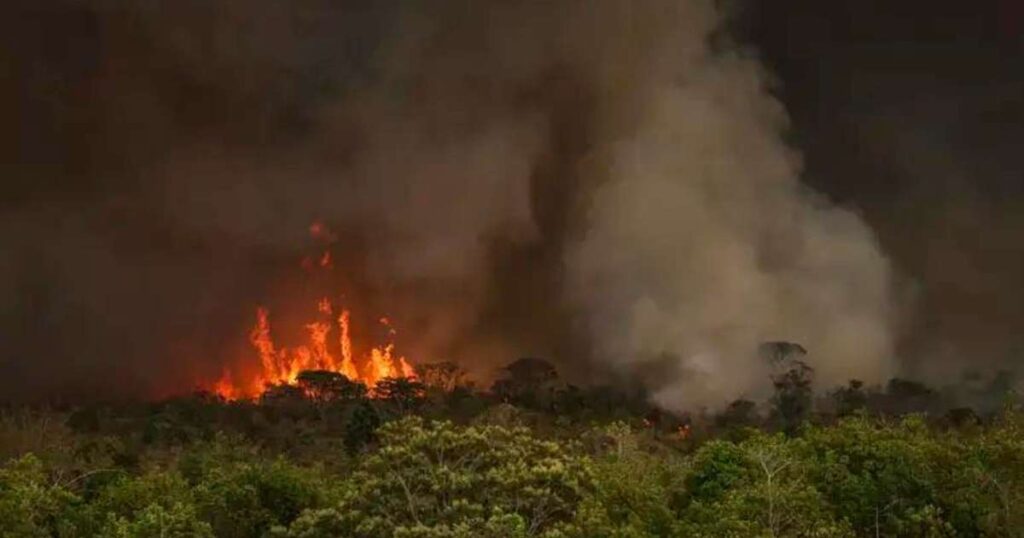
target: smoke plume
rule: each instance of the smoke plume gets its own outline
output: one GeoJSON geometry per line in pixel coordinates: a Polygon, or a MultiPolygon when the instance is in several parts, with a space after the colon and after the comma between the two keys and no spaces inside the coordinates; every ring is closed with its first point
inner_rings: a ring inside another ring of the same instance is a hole
{"type": "Polygon", "coordinates": [[[215,376],[246,353],[245,333],[255,303],[286,313],[305,300],[306,289],[293,281],[313,220],[331,226],[346,295],[370,316],[388,314],[400,329],[400,344],[414,360],[456,359],[480,377],[519,355],[548,356],[572,379],[607,378],[642,382],[661,405],[674,409],[714,404],[763,389],[767,375],[755,351],[762,340],[794,340],[807,347],[821,383],[881,379],[893,371],[889,268],[868,227],[851,211],[834,207],[801,184],[800,155],[783,141],[788,119],[755,55],[729,38],[723,14],[712,0],[509,2],[222,1],[104,2],[97,0],[23,9],[10,29],[23,54],[13,58],[16,130],[5,134],[12,189],[5,199],[0,237],[9,248],[0,267],[3,302],[2,392],[18,399],[51,394],[162,395],[215,376]],[[31,36],[61,35],[60,47],[31,36]]]}

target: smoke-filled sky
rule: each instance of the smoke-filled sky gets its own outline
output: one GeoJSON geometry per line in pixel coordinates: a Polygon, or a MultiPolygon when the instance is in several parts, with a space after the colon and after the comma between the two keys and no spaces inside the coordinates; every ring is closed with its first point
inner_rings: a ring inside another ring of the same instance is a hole
{"type": "Polygon", "coordinates": [[[413,360],[456,359],[481,378],[520,355],[549,357],[573,381],[642,383],[658,403],[675,410],[762,392],[767,374],[755,349],[762,340],[793,340],[804,345],[823,385],[856,377],[877,383],[896,373],[944,379],[965,369],[1011,367],[1024,351],[1024,56],[1022,11],[1014,1],[970,3],[949,11],[927,2],[640,0],[484,1],[252,0],[43,0],[13,4],[0,24],[6,77],[0,82],[2,193],[0,207],[0,400],[161,395],[189,389],[250,358],[246,338],[256,305],[267,305],[286,322],[318,292],[341,293],[367,321],[388,314],[399,328],[399,344],[413,360]],[[319,247],[306,231],[313,220],[331,227],[338,276],[310,283],[298,261],[319,247]]]}

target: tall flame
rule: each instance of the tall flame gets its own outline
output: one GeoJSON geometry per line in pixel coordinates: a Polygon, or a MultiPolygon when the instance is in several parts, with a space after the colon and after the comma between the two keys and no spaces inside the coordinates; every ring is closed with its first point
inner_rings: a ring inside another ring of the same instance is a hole
{"type": "MultiPolygon", "coordinates": [[[[229,400],[257,397],[267,386],[279,384],[294,384],[301,372],[305,370],[326,370],[340,373],[350,380],[362,382],[372,389],[380,380],[390,377],[415,377],[414,370],[405,358],[395,353],[395,345],[391,342],[370,348],[364,357],[362,368],[357,367],[350,331],[350,312],[343,309],[333,323],[320,319],[307,323],[308,343],[294,348],[280,348],[275,345],[271,333],[270,314],[268,308],[258,307],[256,313],[256,322],[250,333],[250,341],[259,358],[260,370],[245,380],[240,380],[227,371],[209,388],[217,394],[229,400]],[[330,335],[336,325],[338,332],[339,362],[331,352],[330,335]]],[[[317,305],[318,314],[329,317],[335,309],[329,298],[322,298],[317,305]]],[[[396,334],[386,317],[379,321],[387,327],[389,336],[396,334]]]]}
{"type": "MultiPolygon", "coordinates": [[[[293,384],[303,370],[325,370],[340,373],[350,380],[364,383],[371,389],[382,379],[390,377],[415,377],[413,369],[404,357],[396,354],[394,344],[390,340],[396,333],[388,318],[382,317],[378,322],[387,329],[388,342],[372,347],[359,358],[354,351],[351,333],[351,315],[348,309],[342,309],[336,318],[332,318],[336,309],[329,298],[323,297],[316,303],[318,317],[304,325],[308,335],[308,343],[292,348],[278,347],[272,338],[269,309],[261,306],[256,311],[256,322],[249,334],[249,339],[259,359],[259,369],[254,373],[250,370],[243,377],[225,369],[221,378],[210,385],[210,390],[227,399],[255,398],[270,385],[293,384]],[[331,335],[336,326],[338,331],[337,348],[331,335]]],[[[330,250],[326,250],[317,257],[305,256],[301,264],[306,271],[331,270],[334,266],[330,250]]],[[[309,226],[310,237],[322,242],[333,243],[338,237],[322,222],[315,222],[309,226]]]]}
{"type": "Polygon", "coordinates": [[[355,366],[352,355],[352,344],[349,330],[350,314],[348,310],[343,310],[337,321],[340,331],[339,341],[342,359],[339,372],[348,378],[353,380],[361,378],[355,366]]]}

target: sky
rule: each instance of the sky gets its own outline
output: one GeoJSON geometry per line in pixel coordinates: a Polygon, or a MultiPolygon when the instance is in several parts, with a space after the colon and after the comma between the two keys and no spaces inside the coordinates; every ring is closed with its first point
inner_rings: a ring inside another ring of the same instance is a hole
{"type": "MultiPolygon", "coordinates": [[[[903,351],[923,364],[946,363],[962,366],[1004,360],[1010,365],[1023,361],[1024,276],[1024,160],[1019,149],[1024,138],[1024,4],[1010,0],[987,0],[978,2],[878,1],[823,1],[785,0],[759,3],[742,23],[780,80],[779,92],[792,117],[795,143],[804,150],[807,183],[828,194],[839,203],[857,208],[876,232],[887,254],[912,287],[913,312],[902,338],[903,351]]],[[[958,373],[939,369],[939,377],[958,373]]]]}
{"type": "MultiPolygon", "coordinates": [[[[865,284],[892,279],[886,304],[885,367],[870,369],[942,381],[965,371],[1017,367],[1024,358],[1024,5],[1014,0],[962,2],[773,0],[720,2],[730,21],[716,29],[703,0],[680,2],[678,27],[661,27],[656,12],[672,2],[645,0],[629,16],[652,26],[650,39],[617,23],[623,3],[551,3],[560,9],[506,7],[505,20],[455,2],[328,0],[247,3],[242,1],[13,0],[0,26],[0,61],[10,75],[0,82],[0,245],[0,399],[107,394],[161,394],[218,374],[224,361],[210,357],[244,348],[247,318],[262,298],[289,293],[278,283],[309,244],[304,234],[311,219],[326,215],[359,228],[349,247],[368,309],[396,304],[427,347],[453,354],[558,356],[567,365],[630,347],[607,337],[604,324],[627,325],[641,335],[681,321],[704,328],[712,314],[683,314],[671,303],[649,325],[635,296],[692,258],[695,275],[716,258],[701,242],[688,243],[682,259],[661,259],[621,238],[613,224],[649,225],[620,198],[589,184],[600,181],[658,199],[657,182],[621,183],[613,172],[584,172],[624,158],[613,142],[632,129],[655,146],[662,136],[690,136],[629,113],[670,79],[697,78],[701,83],[663,104],[683,117],[705,114],[734,153],[751,159],[744,174],[785,161],[784,194],[777,205],[748,206],[757,215],[791,207],[811,223],[797,238],[835,247],[838,235],[851,237],[850,272],[836,271],[818,288],[789,283],[793,274],[837,261],[805,255],[799,266],[779,268],[757,291],[797,285],[799,302],[756,292],[772,312],[823,304],[865,284]],[[595,264],[612,246],[627,251],[620,266],[595,264]],[[721,95],[733,100],[723,110],[685,107],[721,95]],[[596,278],[611,283],[598,298],[577,289],[596,278]],[[682,47],[679,72],[660,63],[682,47]],[[703,44],[725,33],[722,56],[703,44]],[[456,196],[481,201],[467,208],[450,202],[456,196]],[[638,64],[612,70],[627,52],[638,64]],[[737,123],[764,137],[730,133],[737,123]],[[495,181],[465,183],[482,173],[495,181]]],[[[725,311],[743,312],[745,287],[707,275],[667,286],[665,294],[686,297],[705,287],[740,301],[725,311]]],[[[772,250],[716,213],[708,217],[710,237],[740,238],[724,259],[743,261],[745,249],[772,250]]],[[[683,337],[665,328],[665,350],[693,354],[686,367],[700,369],[707,354],[676,341],[683,337]]],[[[750,332],[811,330],[816,311],[750,332]]],[[[877,300],[836,318],[857,321],[881,308],[877,300]]],[[[651,175],[677,166],[669,154],[655,153],[651,175]]],[[[685,193],[713,198],[705,184],[687,182],[685,193]]],[[[712,293],[694,300],[711,312],[718,306],[712,293]]],[[[665,367],[660,359],[641,365],[658,378],[665,367]]],[[[624,367],[614,359],[593,359],[604,370],[624,367]]],[[[827,337],[818,349],[847,348],[827,337]]]]}

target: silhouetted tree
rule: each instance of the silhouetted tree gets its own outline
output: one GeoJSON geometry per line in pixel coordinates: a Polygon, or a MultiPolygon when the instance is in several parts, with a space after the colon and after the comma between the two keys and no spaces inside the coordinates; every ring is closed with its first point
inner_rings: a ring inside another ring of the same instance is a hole
{"type": "Polygon", "coordinates": [[[848,386],[839,388],[831,394],[836,407],[836,414],[841,417],[849,416],[858,410],[866,408],[867,404],[867,395],[863,387],[864,385],[862,381],[854,379],[849,381],[848,386]]]}
{"type": "Polygon", "coordinates": [[[429,363],[417,365],[416,372],[418,379],[429,389],[433,389],[445,393],[451,393],[458,387],[462,386],[466,383],[467,372],[458,365],[450,361],[442,361],[444,362],[429,363]]]}
{"type": "Polygon", "coordinates": [[[935,410],[938,406],[938,394],[933,390],[922,383],[900,378],[892,378],[887,385],[885,397],[885,411],[891,414],[901,414],[925,412],[935,410]]]}
{"type": "Polygon", "coordinates": [[[303,390],[297,386],[285,383],[268,385],[260,397],[260,403],[267,405],[274,405],[293,404],[300,403],[306,400],[306,396],[303,390]]]}
{"type": "Polygon", "coordinates": [[[375,432],[382,423],[381,416],[370,401],[364,400],[354,406],[346,423],[343,436],[343,442],[347,452],[351,455],[358,453],[362,448],[375,440],[375,432]]]}
{"type": "Polygon", "coordinates": [[[520,358],[502,369],[503,376],[492,385],[492,392],[503,401],[517,405],[528,407],[540,407],[549,402],[558,379],[557,371],[553,365],[545,360],[537,358],[520,358]]]}
{"type": "Polygon", "coordinates": [[[715,417],[715,425],[720,428],[727,428],[750,427],[757,425],[756,405],[753,401],[741,398],[734,401],[727,406],[727,408],[715,417]]]}
{"type": "Polygon", "coordinates": [[[413,378],[402,377],[382,379],[374,388],[374,396],[379,399],[394,406],[399,413],[403,415],[414,410],[422,404],[425,398],[425,385],[413,378]]]}
{"type": "Polygon", "coordinates": [[[774,376],[772,380],[775,388],[775,394],[772,401],[776,415],[780,421],[784,431],[792,436],[809,415],[812,408],[812,391],[813,369],[804,362],[796,360],[789,369],[782,373],[774,376]]]}
{"type": "Polygon", "coordinates": [[[295,383],[301,388],[307,397],[316,402],[324,402],[341,401],[348,402],[358,400],[365,397],[367,393],[365,385],[350,380],[340,373],[324,370],[309,370],[300,372],[295,383]]]}

